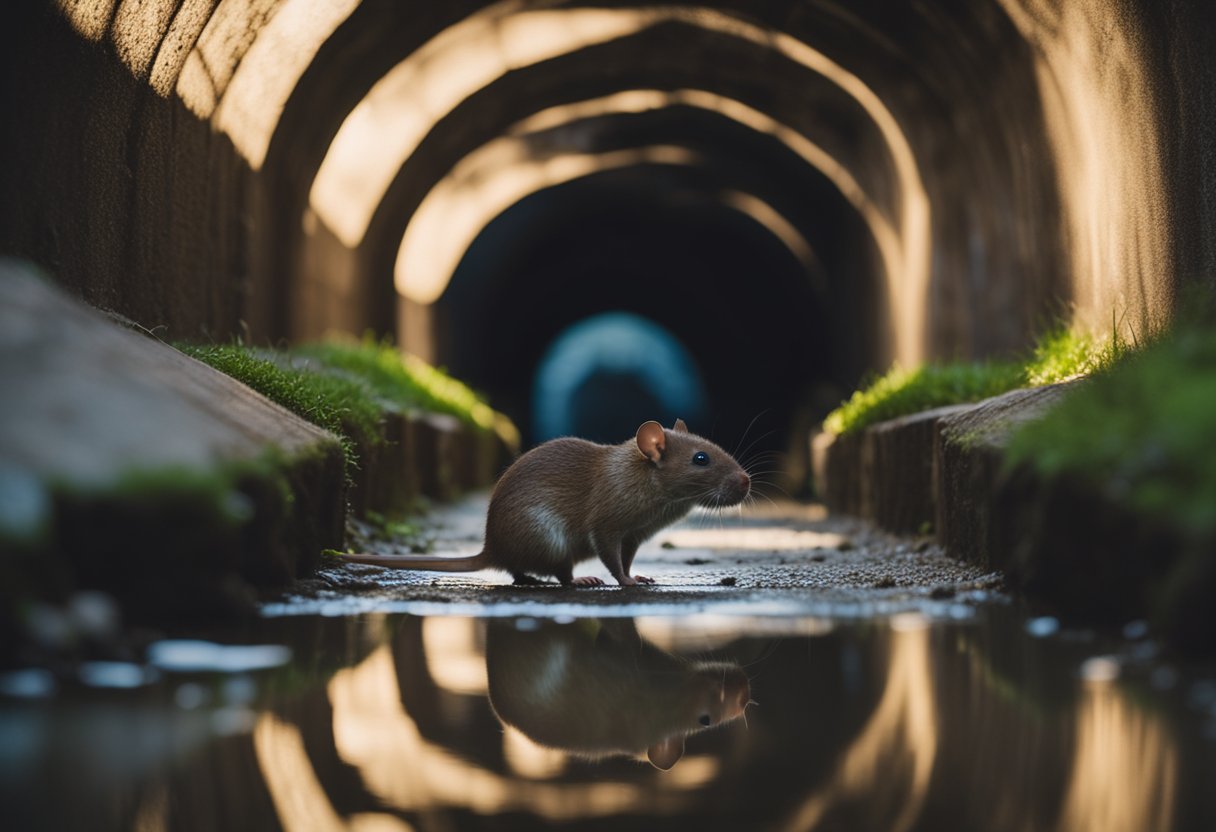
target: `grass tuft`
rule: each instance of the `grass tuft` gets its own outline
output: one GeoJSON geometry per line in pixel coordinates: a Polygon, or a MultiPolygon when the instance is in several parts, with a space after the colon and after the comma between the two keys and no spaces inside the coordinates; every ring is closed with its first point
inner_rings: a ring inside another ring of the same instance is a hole
{"type": "Polygon", "coordinates": [[[1040,420],[1027,424],[1013,437],[1008,454],[1009,466],[1029,465],[1046,479],[1066,473],[1079,476],[1120,505],[1152,517],[1165,518],[1172,526],[1202,537],[1216,539],[1216,403],[1216,332],[1202,329],[1184,329],[1164,337],[1129,359],[1109,367],[1040,420]]]}
{"type": "Polygon", "coordinates": [[[998,363],[970,364],[928,365],[912,370],[895,367],[855,393],[824,420],[824,429],[837,434],[859,431],[873,424],[917,412],[947,405],[976,401],[1014,388],[1020,379],[1020,369],[1017,365],[998,363]]]}
{"type": "Polygon", "coordinates": [[[487,403],[466,385],[414,356],[404,355],[388,341],[377,341],[369,335],[361,341],[333,341],[299,347],[292,353],[310,358],[329,368],[352,374],[364,381],[381,401],[389,406],[404,410],[414,409],[451,415],[481,430],[498,432],[511,446],[518,443],[518,434],[509,420],[492,410],[487,403]]]}
{"type": "Polygon", "coordinates": [[[1028,355],[1020,361],[932,364],[907,371],[897,366],[864,385],[824,419],[823,428],[838,435],[859,431],[879,422],[942,406],[974,402],[1022,387],[1050,384],[1107,371],[1132,353],[1133,349],[1114,329],[1111,336],[1101,339],[1059,325],[1040,337],[1028,355]]]}
{"type": "Polygon", "coordinates": [[[381,410],[367,386],[356,379],[317,373],[291,367],[258,355],[250,348],[237,344],[200,345],[177,344],[178,349],[234,378],[299,416],[336,434],[341,441],[348,468],[359,466],[358,449],[375,447],[383,441],[380,426],[381,410]]]}

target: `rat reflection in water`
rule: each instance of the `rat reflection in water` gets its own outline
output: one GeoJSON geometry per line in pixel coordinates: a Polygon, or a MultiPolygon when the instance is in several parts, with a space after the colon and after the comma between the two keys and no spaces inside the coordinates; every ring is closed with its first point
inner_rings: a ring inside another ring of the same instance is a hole
{"type": "Polygon", "coordinates": [[[487,631],[486,658],[491,706],[501,722],[519,730],[536,743],[591,758],[619,755],[644,756],[656,767],[667,771],[683,757],[686,736],[742,717],[750,700],[750,683],[741,667],[727,662],[694,662],[674,656],[641,639],[632,619],[585,619],[569,624],[543,623],[522,629],[512,622],[492,622],[487,631]]]}

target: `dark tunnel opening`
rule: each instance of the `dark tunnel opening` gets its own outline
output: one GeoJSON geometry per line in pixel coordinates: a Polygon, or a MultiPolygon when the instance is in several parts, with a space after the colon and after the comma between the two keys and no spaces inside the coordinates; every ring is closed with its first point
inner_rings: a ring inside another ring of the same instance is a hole
{"type": "Polygon", "coordinates": [[[532,388],[533,435],[537,442],[562,436],[577,436],[604,443],[620,442],[645,421],[657,420],[668,426],[680,417],[694,424],[706,424],[708,413],[701,371],[691,354],[671,333],[651,321],[629,313],[607,312],[580,321],[562,332],[547,349],[537,369],[532,388]]]}
{"type": "MultiPolygon", "coordinates": [[[[841,280],[831,280],[817,260],[809,270],[768,228],[699,188],[688,170],[669,166],[641,166],[628,170],[602,173],[538,192],[492,221],[471,245],[433,311],[438,361],[485,393],[521,427],[527,445],[549,437],[531,395],[545,355],[568,328],[609,309],[635,315],[667,333],[686,348],[703,380],[708,424],[695,424],[686,414],[659,412],[645,418],[685,418],[693,429],[729,448],[747,440],[753,454],[784,451],[803,412],[829,407],[866,366],[851,345],[858,333],[874,325],[867,317],[878,291],[872,272],[849,273],[841,280]],[[851,301],[842,307],[825,299],[825,286],[851,301]]],[[[589,373],[596,391],[569,389],[569,401],[541,404],[569,412],[562,426],[576,432],[613,430],[603,441],[622,441],[636,428],[636,405],[651,398],[660,405],[680,397],[659,392],[639,373],[600,367],[589,373]],[[590,396],[596,401],[594,418],[577,416],[590,396]]],[[[821,232],[844,237],[862,233],[843,219],[821,232]]]]}

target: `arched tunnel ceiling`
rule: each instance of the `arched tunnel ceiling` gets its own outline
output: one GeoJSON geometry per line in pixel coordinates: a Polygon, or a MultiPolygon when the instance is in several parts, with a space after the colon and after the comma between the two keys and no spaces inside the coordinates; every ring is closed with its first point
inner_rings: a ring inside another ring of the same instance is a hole
{"type": "MultiPolygon", "coordinates": [[[[894,351],[908,360],[919,358],[926,292],[928,215],[926,199],[911,152],[888,110],[863,83],[821,53],[783,34],[708,9],[626,10],[579,9],[512,14],[516,4],[496,4],[478,17],[451,28],[397,66],[353,112],[337,135],[312,187],[312,206],[343,244],[361,245],[374,215],[389,217],[389,235],[400,239],[404,223],[440,176],[485,137],[520,131],[520,119],[563,104],[574,104],[655,83],[674,92],[668,104],[709,107],[799,147],[804,162],[821,168],[863,213],[883,254],[890,307],[904,314],[894,327],[894,351]],[[470,47],[489,54],[470,71],[452,81],[445,52],[465,53],[470,47]],[[395,179],[403,183],[404,199],[381,199],[395,179]],[[427,95],[428,68],[444,80],[435,94],[427,95]],[[787,125],[763,110],[789,115],[797,127],[787,125]],[[383,151],[368,163],[369,146],[383,151]],[[438,151],[428,155],[425,143],[438,151]],[[858,170],[862,184],[849,171],[858,170]]],[[[552,176],[538,170],[534,188],[552,184],[552,176]]],[[[444,276],[418,281],[442,285],[444,276]]]]}
{"type": "MultiPolygon", "coordinates": [[[[1204,184],[1212,178],[1193,128],[1210,108],[1210,7],[1183,1],[1165,6],[1133,0],[999,0],[893,4],[882,0],[708,0],[693,3],[343,0],[57,0],[52,5],[85,41],[104,47],[155,95],[175,99],[227,139],[255,178],[235,169],[234,183],[251,183],[244,220],[256,238],[242,244],[235,224],[217,265],[251,270],[253,321],[269,334],[293,334],[290,296],[313,296],[322,323],[335,297],[355,308],[348,323],[375,317],[410,216],[465,157],[500,140],[540,112],[637,91],[667,95],[657,108],[700,106],[784,140],[843,193],[845,204],[865,218],[879,250],[889,308],[895,355],[986,354],[1017,345],[1051,303],[1072,302],[1080,320],[1103,325],[1112,310],[1142,322],[1168,310],[1173,281],[1159,276],[1181,261],[1196,271],[1214,262],[1204,184]],[[300,225],[311,196],[323,225],[328,243],[300,225]],[[399,105],[418,118],[382,118],[368,115],[399,105]],[[357,142],[359,125],[396,124],[357,142]],[[355,194],[340,208],[328,207],[328,194],[355,194]],[[1199,177],[1185,177],[1188,160],[1199,160],[1199,177]],[[324,184],[334,168],[339,187],[324,184]]],[[[99,160],[122,154],[121,108],[131,112],[139,145],[125,150],[134,170],[145,152],[164,169],[165,110],[143,103],[111,78],[96,84],[103,102],[92,117],[87,104],[72,125],[103,132],[99,160]],[[118,93],[118,119],[100,110],[118,93]]],[[[122,241],[106,239],[108,269],[122,275],[122,241]]],[[[146,201],[156,186],[155,176],[143,176],[135,195],[146,201]]],[[[153,251],[190,250],[172,244],[175,226],[153,251]]],[[[584,136],[586,115],[574,115],[569,135],[584,136]]],[[[53,82],[70,91],[71,73],[63,71],[53,82]]],[[[789,222],[773,200],[750,194],[789,222]]],[[[543,153],[543,144],[528,138],[526,153],[543,153]]],[[[701,155],[729,165],[729,154],[701,155]]],[[[156,218],[142,207],[134,218],[156,218]]]]}

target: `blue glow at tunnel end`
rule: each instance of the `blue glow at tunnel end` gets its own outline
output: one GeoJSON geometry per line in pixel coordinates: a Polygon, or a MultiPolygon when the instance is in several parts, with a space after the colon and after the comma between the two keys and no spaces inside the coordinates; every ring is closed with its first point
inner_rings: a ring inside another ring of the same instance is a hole
{"type": "Polygon", "coordinates": [[[539,363],[532,387],[533,439],[538,442],[557,437],[577,435],[608,441],[624,441],[642,420],[657,419],[668,425],[677,417],[685,419],[695,431],[707,415],[706,394],[696,362],[689,351],[668,330],[640,316],[624,312],[609,312],[587,318],[567,328],[551,343],[539,363]],[[596,437],[575,402],[592,385],[607,378],[627,380],[628,384],[616,388],[635,391],[636,395],[617,398],[596,413],[598,425],[620,423],[622,435],[614,437],[596,437]],[[659,413],[644,413],[647,404],[658,407],[659,413]]]}

